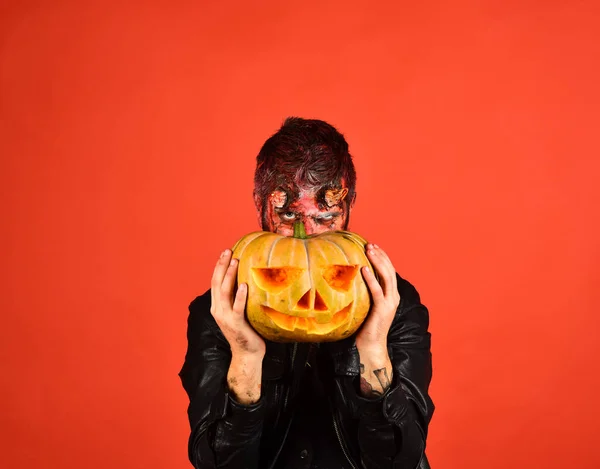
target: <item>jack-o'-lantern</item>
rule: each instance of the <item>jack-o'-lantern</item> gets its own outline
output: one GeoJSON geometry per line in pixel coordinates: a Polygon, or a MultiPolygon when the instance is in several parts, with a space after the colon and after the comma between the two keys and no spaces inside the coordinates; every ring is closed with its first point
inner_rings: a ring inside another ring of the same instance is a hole
{"type": "Polygon", "coordinates": [[[367,286],[362,277],[361,268],[370,264],[365,254],[366,241],[358,235],[347,231],[333,231],[307,236],[302,223],[295,223],[293,236],[288,237],[265,231],[250,233],[239,240],[233,248],[233,257],[239,259],[237,284],[246,283],[248,287],[246,310],[248,321],[261,336],[274,342],[323,342],[340,340],[354,333],[365,319],[370,308],[370,298],[367,286]]]}

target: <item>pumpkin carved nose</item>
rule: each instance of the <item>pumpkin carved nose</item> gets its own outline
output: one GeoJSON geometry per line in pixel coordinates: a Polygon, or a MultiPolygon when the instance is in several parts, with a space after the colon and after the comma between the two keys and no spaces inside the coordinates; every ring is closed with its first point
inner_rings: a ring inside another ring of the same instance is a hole
{"type": "MultiPolygon", "coordinates": [[[[311,309],[311,290],[308,290],[300,299],[297,304],[297,308],[300,310],[306,310],[311,309]]],[[[328,308],[325,302],[321,296],[318,291],[315,291],[315,297],[314,304],[312,309],[315,311],[328,311],[328,308]]]]}

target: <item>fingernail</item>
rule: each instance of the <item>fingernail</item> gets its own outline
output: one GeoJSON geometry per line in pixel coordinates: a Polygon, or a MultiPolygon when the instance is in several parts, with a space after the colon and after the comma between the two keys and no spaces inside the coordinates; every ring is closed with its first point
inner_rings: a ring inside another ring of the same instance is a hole
{"type": "Polygon", "coordinates": [[[234,266],[236,262],[236,259],[231,259],[230,264],[230,266],[234,266]]]}
{"type": "Polygon", "coordinates": [[[380,247],[376,244],[372,245],[375,246],[373,247],[377,249],[380,247]]]}
{"type": "Polygon", "coordinates": [[[369,273],[371,272],[369,267],[367,266],[366,265],[365,270],[368,274],[369,273]]]}
{"type": "Polygon", "coordinates": [[[374,253],[376,252],[372,249],[368,252],[372,255],[376,254],[374,253]]]}

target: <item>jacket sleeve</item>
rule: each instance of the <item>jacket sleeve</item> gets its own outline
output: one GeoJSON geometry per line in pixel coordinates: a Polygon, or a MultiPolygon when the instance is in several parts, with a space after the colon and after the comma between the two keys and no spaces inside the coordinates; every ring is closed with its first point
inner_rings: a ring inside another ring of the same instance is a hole
{"type": "Polygon", "coordinates": [[[184,363],[179,375],[183,386],[189,398],[188,415],[191,431],[188,446],[189,460],[196,469],[236,468],[245,469],[258,467],[259,448],[264,416],[264,403],[262,399],[255,404],[248,406],[237,403],[228,391],[226,379],[231,359],[230,347],[210,313],[210,292],[193,300],[189,307],[188,327],[187,334],[188,345],[184,363]]]}
{"type": "Polygon", "coordinates": [[[352,401],[359,419],[358,426],[358,438],[362,466],[366,469],[381,469],[385,468],[404,469],[423,469],[429,467],[425,453],[428,426],[434,411],[434,405],[428,393],[432,375],[432,359],[430,350],[429,315],[427,308],[420,302],[419,294],[409,282],[397,276],[398,286],[401,297],[401,301],[388,335],[388,348],[393,368],[393,379],[390,387],[383,396],[376,399],[366,399],[360,395],[356,385],[347,390],[347,398],[352,401]]]}

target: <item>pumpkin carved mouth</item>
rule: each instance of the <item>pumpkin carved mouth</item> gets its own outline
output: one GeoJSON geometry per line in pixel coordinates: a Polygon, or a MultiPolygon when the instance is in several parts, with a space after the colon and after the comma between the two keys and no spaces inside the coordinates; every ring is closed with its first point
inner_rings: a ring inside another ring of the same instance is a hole
{"type": "Polygon", "coordinates": [[[312,317],[298,317],[287,315],[265,305],[261,305],[262,310],[275,324],[279,328],[289,331],[293,331],[299,329],[309,333],[326,334],[337,328],[348,319],[353,303],[351,301],[347,306],[330,317],[326,314],[320,315],[316,318],[312,317]]]}

